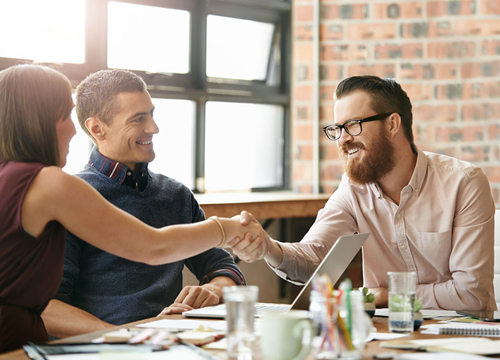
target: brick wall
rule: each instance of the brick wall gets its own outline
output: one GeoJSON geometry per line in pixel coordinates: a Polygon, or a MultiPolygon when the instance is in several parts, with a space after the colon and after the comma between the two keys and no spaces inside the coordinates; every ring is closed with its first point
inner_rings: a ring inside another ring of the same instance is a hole
{"type": "MultiPolygon", "coordinates": [[[[333,122],[333,92],[339,80],[348,76],[366,74],[395,78],[408,93],[413,103],[415,143],[422,149],[446,154],[469,161],[481,167],[489,178],[496,204],[500,205],[500,0],[413,1],[409,0],[376,1],[340,0],[321,0],[320,65],[321,70],[320,111],[321,128],[333,122]]],[[[312,48],[313,0],[293,0],[293,7],[292,174],[293,189],[303,192],[312,192],[312,139],[313,135],[312,116],[312,48]]],[[[320,179],[322,192],[332,193],[339,183],[342,169],[335,145],[320,133],[320,179]]]]}

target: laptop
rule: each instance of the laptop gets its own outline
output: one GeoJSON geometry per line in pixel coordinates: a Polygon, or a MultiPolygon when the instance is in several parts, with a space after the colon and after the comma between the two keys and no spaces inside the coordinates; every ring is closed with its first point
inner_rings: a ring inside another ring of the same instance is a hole
{"type": "MultiPolygon", "coordinates": [[[[335,284],[358,252],[367,239],[370,233],[357,234],[339,237],[322,261],[305,284],[300,292],[294,300],[292,304],[283,304],[257,303],[255,307],[255,316],[259,317],[266,313],[273,312],[286,312],[292,309],[302,309],[299,304],[309,304],[309,299],[312,288],[312,280],[316,274],[328,274],[332,283],[335,284]]],[[[225,303],[219,305],[186,311],[182,313],[185,317],[196,318],[225,318],[226,314],[225,303]]]]}

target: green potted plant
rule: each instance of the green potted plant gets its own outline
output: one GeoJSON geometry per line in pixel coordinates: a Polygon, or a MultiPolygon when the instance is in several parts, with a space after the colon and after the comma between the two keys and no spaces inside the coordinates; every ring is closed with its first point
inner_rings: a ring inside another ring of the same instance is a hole
{"type": "Polygon", "coordinates": [[[364,287],[360,290],[363,294],[364,308],[366,313],[371,317],[373,317],[375,313],[375,303],[374,305],[375,295],[372,293],[368,293],[369,289],[366,287],[364,287]]]}
{"type": "Polygon", "coordinates": [[[415,300],[414,309],[414,331],[418,330],[422,324],[423,322],[423,315],[420,310],[422,310],[423,309],[422,300],[423,299],[419,298],[415,300]]]}

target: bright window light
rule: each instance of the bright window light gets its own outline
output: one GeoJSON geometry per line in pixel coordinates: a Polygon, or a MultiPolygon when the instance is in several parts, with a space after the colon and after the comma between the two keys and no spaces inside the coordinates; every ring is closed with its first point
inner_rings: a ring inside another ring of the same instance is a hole
{"type": "Polygon", "coordinates": [[[282,106],[273,105],[214,102],[207,102],[206,106],[205,153],[205,190],[210,191],[237,190],[246,190],[252,188],[275,187],[283,186],[284,112],[282,106]]]}
{"type": "Polygon", "coordinates": [[[14,0],[0,0],[0,57],[27,59],[43,62],[68,63],[85,63],[85,0],[14,0]]]}
{"type": "Polygon", "coordinates": [[[111,1],[108,5],[108,67],[113,68],[140,70],[156,73],[186,73],[190,71],[189,65],[190,47],[190,15],[188,11],[132,4],[111,1]]]}
{"type": "Polygon", "coordinates": [[[182,183],[191,189],[195,187],[195,120],[196,106],[194,101],[184,100],[152,98],[155,108],[154,117],[160,131],[153,137],[153,141],[156,157],[149,167],[153,172],[162,174],[172,178],[182,183]]]}
{"type": "Polygon", "coordinates": [[[76,130],[76,135],[71,139],[69,147],[69,153],[66,159],[66,166],[62,169],[67,173],[73,175],[83,170],[86,163],[88,163],[91,147],[92,149],[92,143],[89,137],[82,129],[77,119],[76,111],[74,107],[71,116],[71,118],[74,123],[76,130]]]}
{"type": "Polygon", "coordinates": [[[274,30],[274,24],[212,15],[209,15],[207,19],[207,76],[211,77],[241,79],[244,80],[266,80],[269,58],[271,49],[274,30]]]}

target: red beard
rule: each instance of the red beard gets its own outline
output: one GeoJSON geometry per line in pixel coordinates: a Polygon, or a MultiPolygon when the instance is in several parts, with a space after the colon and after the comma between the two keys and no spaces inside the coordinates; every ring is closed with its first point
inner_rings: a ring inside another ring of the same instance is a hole
{"type": "Polygon", "coordinates": [[[387,174],[393,169],[395,164],[394,157],[395,150],[383,128],[379,136],[375,142],[368,143],[366,147],[360,143],[348,143],[341,146],[340,150],[340,155],[344,163],[344,169],[350,180],[356,184],[361,185],[378,182],[383,176],[387,174]],[[362,160],[356,157],[351,159],[348,156],[348,149],[358,148],[364,152],[362,160]]]}

